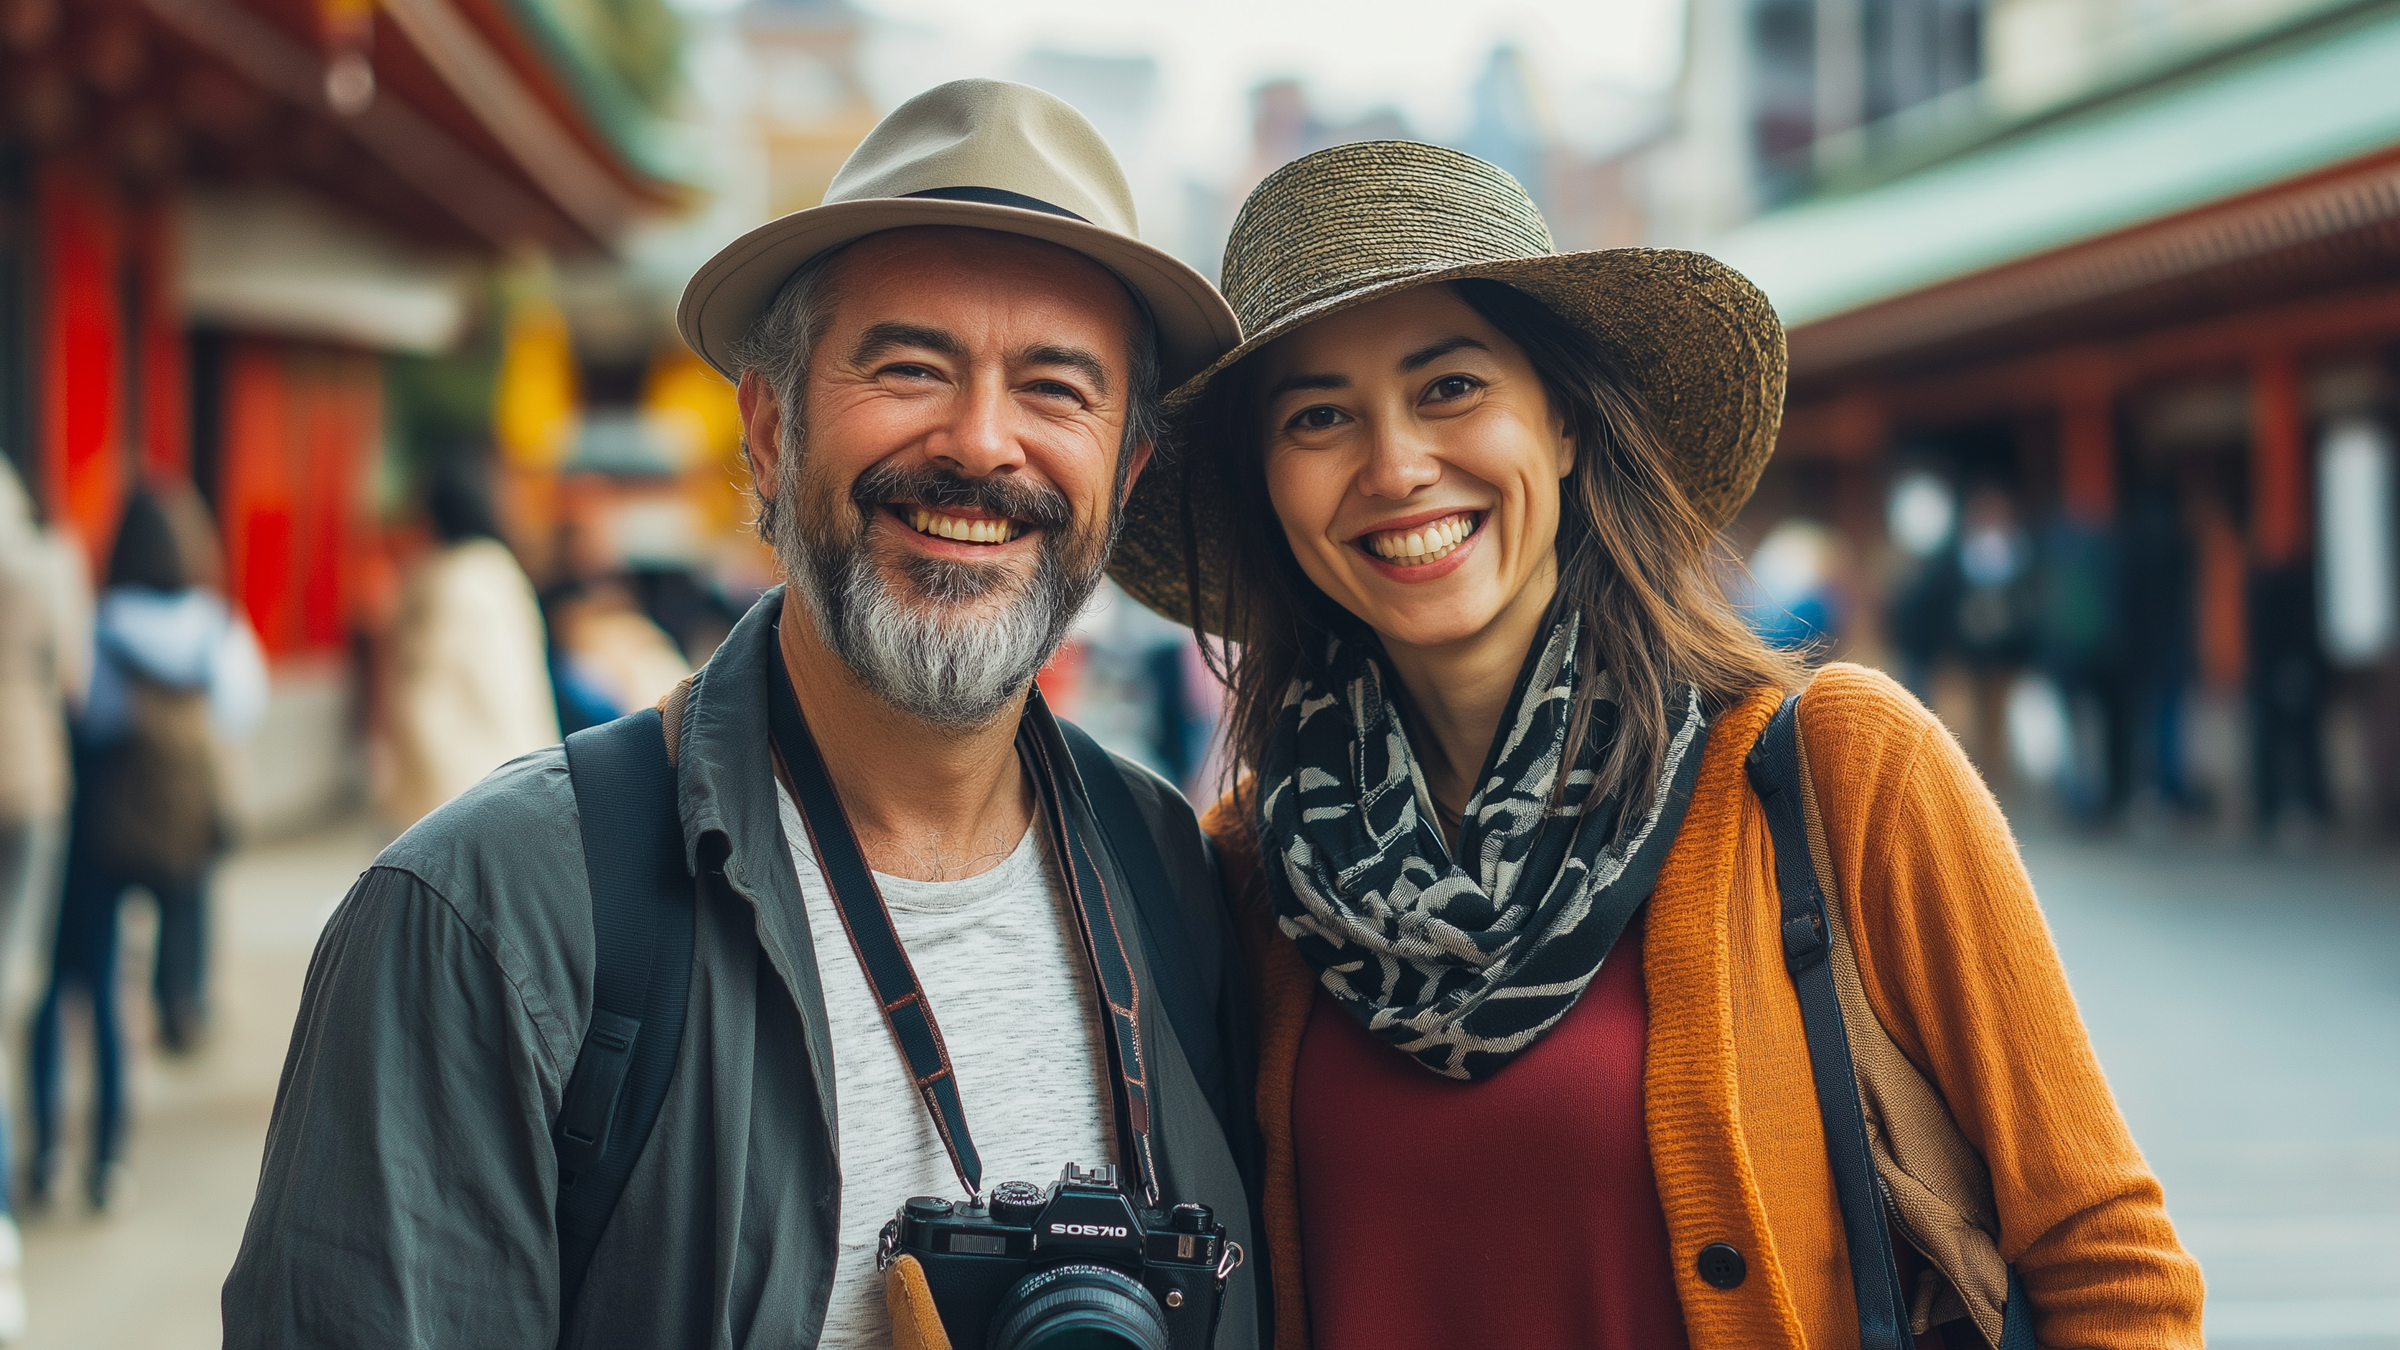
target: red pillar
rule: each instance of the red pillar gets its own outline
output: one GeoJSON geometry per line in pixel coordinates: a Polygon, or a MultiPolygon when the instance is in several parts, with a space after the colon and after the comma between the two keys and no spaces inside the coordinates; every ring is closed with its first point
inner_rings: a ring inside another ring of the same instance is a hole
{"type": "Polygon", "coordinates": [[[134,285],[139,288],[140,331],[134,337],[135,354],[141,365],[140,462],[149,475],[187,479],[190,473],[190,418],[188,356],[183,319],[177,301],[174,215],[165,201],[153,199],[129,218],[126,243],[134,285]]]}
{"type": "Polygon", "coordinates": [[[127,484],[122,446],[121,311],[117,285],[123,235],[120,205],[104,178],[67,159],[52,157],[36,170],[36,212],[45,263],[43,301],[36,326],[43,392],[40,440],[46,493],[54,517],[78,531],[98,576],[108,557],[127,484]]]}
{"type": "Polygon", "coordinates": [[[2296,363],[2288,349],[2262,352],[2253,361],[2251,461],[2251,532],[2254,556],[2259,565],[2270,568],[2302,562],[2309,540],[2308,467],[2304,444],[2304,420],[2296,363]]]}
{"type": "Polygon", "coordinates": [[[2060,453],[2061,501],[2067,515],[2085,524],[2104,525],[2114,518],[2116,505],[2116,445],[2113,377],[2105,357],[2095,351],[2068,356],[2062,369],[2060,383],[2060,453]]]}

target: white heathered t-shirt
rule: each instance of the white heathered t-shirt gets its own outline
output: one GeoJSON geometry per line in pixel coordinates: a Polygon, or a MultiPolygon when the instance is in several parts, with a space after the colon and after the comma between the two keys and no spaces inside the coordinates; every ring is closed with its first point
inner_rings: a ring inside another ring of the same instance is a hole
{"type": "MultiPolygon", "coordinates": [[[[952,1063],[987,1190],[1002,1181],[1022,1180],[1046,1187],[1065,1164],[1117,1162],[1107,1059],[1091,981],[1046,834],[1036,823],[1005,862],[977,876],[953,882],[922,882],[877,874],[877,883],[938,1023],[952,1063]]],[[[828,1350],[881,1350],[891,1344],[883,1275],[874,1264],[879,1233],[905,1199],[921,1194],[963,1199],[959,1182],[895,1039],[871,995],[791,796],[778,784],[780,813],[807,910],[834,1051],[841,1195],[838,1261],[821,1345],[828,1350]]]]}

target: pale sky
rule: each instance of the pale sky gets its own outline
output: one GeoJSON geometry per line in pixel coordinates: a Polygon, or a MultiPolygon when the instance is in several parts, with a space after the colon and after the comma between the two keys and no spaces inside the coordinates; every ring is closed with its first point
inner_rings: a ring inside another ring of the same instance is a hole
{"type": "MultiPolygon", "coordinates": [[[[1398,110],[1414,135],[1455,140],[1466,129],[1472,88],[1496,44],[1514,43],[1527,57],[1553,134],[1586,154],[1621,144],[1648,124],[1681,59],[1683,0],[849,0],[870,22],[860,65],[873,95],[885,109],[944,80],[973,76],[1045,81],[1023,59],[1032,51],[1152,58],[1158,65],[1142,128],[1130,131],[1068,88],[1053,89],[1092,112],[1124,163],[1147,237],[1212,273],[1229,205],[1192,212],[1191,184],[1231,186],[1249,153],[1252,90],[1268,79],[1301,80],[1321,115],[1343,122],[1384,106],[1398,110]]],[[[676,266],[706,238],[748,226],[763,207],[741,193],[742,165],[717,185],[721,220],[687,222],[676,266]]],[[[694,49],[701,96],[745,102],[751,73],[738,53],[717,45],[712,56],[694,49]]],[[[727,14],[743,0],[671,0],[696,18],[727,14]]],[[[714,25],[700,46],[736,41],[732,29],[714,25]]]]}
{"type": "MultiPolygon", "coordinates": [[[[1463,126],[1468,89],[1496,42],[1514,41],[1528,53],[1568,139],[1606,141],[1611,133],[1583,108],[1621,108],[1609,89],[1659,89],[1671,81],[1680,52],[1682,0],[851,0],[881,21],[884,38],[868,59],[880,94],[891,97],[966,75],[1010,76],[1023,52],[1042,47],[1094,55],[1149,54],[1160,62],[1156,147],[1180,172],[1210,179],[1231,170],[1246,149],[1248,91],[1262,80],[1288,75],[1302,79],[1332,116],[1349,118],[1378,105],[1394,104],[1420,133],[1439,137],[1463,126]]],[[[740,0],[675,0],[687,11],[722,13],[740,0]]]]}

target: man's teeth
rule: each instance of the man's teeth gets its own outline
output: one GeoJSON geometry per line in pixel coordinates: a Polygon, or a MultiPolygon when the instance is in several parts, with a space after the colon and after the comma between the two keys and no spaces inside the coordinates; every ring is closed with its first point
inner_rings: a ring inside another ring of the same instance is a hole
{"type": "Polygon", "coordinates": [[[923,534],[963,542],[982,544],[997,544],[1014,540],[1024,529],[1013,520],[997,518],[968,518],[952,516],[917,507],[909,509],[908,518],[913,528],[923,534]]]}
{"type": "Polygon", "coordinates": [[[1472,513],[1463,513],[1428,524],[1399,531],[1390,531],[1369,536],[1367,543],[1374,553],[1385,560],[1411,565],[1419,565],[1438,560],[1457,548],[1475,532],[1476,516],[1472,513]]]}

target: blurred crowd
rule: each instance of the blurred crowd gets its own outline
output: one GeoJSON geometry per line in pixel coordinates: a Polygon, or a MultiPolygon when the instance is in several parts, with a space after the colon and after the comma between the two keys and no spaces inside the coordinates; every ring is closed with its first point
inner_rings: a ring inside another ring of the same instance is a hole
{"type": "Polygon", "coordinates": [[[206,1029],[207,873],[228,840],[216,747],[256,726],[268,695],[266,666],[255,635],[222,595],[222,560],[207,508],[188,487],[159,486],[130,494],[93,594],[81,540],[38,527],[14,470],[0,468],[0,716],[9,753],[0,757],[0,973],[16,970],[18,944],[46,936],[48,961],[26,1048],[33,1136],[22,1173],[0,1181],[0,1338],[17,1334],[26,1318],[14,1205],[47,1208],[64,1180],[63,1101],[67,1012],[75,1008],[88,1026],[92,1066],[91,1137],[76,1184],[94,1210],[116,1208],[127,1199],[124,1029],[117,967],[123,900],[138,890],[158,909],[150,987],[160,1043],[170,1053],[190,1052],[206,1029]]]}
{"type": "MultiPolygon", "coordinates": [[[[2310,586],[2250,567],[2240,531],[2214,493],[2147,484],[2112,522],[2093,522],[2062,511],[2037,519],[2006,482],[1909,467],[1891,477],[1876,557],[1843,532],[1802,514],[1778,519],[1745,555],[1752,626],[1778,646],[1880,664],[1946,719],[2000,793],[2083,827],[2130,821],[2146,829],[2218,823],[2288,840],[2316,838],[2336,822],[2328,757],[2330,669],[2310,586]]],[[[2389,680],[2365,680],[2369,742],[2380,745],[2400,719],[2389,680]]]]}

